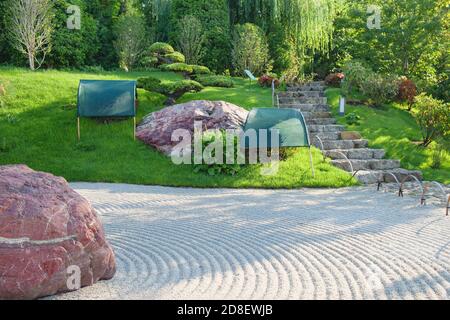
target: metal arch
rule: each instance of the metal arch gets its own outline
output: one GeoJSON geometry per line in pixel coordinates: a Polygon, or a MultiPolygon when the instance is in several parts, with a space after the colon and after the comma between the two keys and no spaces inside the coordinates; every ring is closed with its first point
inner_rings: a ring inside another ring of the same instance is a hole
{"type": "Polygon", "coordinates": [[[352,175],[352,177],[355,173],[354,168],[351,162],[347,156],[345,154],[340,151],[335,151],[336,153],[341,154],[344,158],[349,163],[352,175]]]}
{"type": "Polygon", "coordinates": [[[411,177],[416,181],[417,181],[420,187],[422,192],[421,201],[421,205],[425,205],[426,200],[424,197],[425,191],[422,183],[418,178],[413,175],[409,174],[411,175],[406,176],[403,180],[401,184],[400,192],[401,194],[399,195],[403,197],[403,187],[405,182],[407,182],[408,178],[411,177]]]}
{"type": "Polygon", "coordinates": [[[441,184],[435,181],[432,181],[428,183],[431,184],[433,184],[439,187],[439,188],[442,192],[444,196],[444,204],[446,200],[446,216],[449,216],[450,202],[450,194],[447,194],[445,190],[441,184]]]}
{"type": "MultiPolygon", "coordinates": [[[[399,189],[399,198],[403,193],[401,187],[401,185],[397,177],[391,172],[386,172],[385,174],[392,176],[396,182],[399,189]]],[[[383,182],[382,181],[378,181],[378,184],[377,191],[379,191],[381,187],[383,182]]]]}

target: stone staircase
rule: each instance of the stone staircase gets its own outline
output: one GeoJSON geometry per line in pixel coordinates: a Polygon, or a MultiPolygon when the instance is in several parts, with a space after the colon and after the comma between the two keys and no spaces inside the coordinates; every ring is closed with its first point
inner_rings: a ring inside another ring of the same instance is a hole
{"type": "Polygon", "coordinates": [[[349,172],[356,173],[355,175],[360,182],[364,184],[371,184],[381,182],[395,182],[394,175],[401,183],[407,176],[412,175],[421,180],[422,176],[421,171],[411,171],[400,168],[400,160],[384,159],[386,152],[382,149],[372,149],[368,147],[368,141],[362,138],[359,133],[346,131],[345,127],[337,124],[337,120],[333,116],[325,94],[325,87],[323,82],[312,82],[302,86],[288,86],[287,91],[278,94],[279,108],[292,108],[300,110],[304,116],[310,132],[311,142],[317,147],[323,150],[325,156],[332,159],[331,163],[335,166],[349,172]]]}

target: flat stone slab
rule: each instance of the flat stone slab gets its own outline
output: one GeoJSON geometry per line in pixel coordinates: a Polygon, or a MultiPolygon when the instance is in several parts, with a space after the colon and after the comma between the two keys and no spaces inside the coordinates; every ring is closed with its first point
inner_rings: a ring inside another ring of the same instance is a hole
{"type": "Polygon", "coordinates": [[[107,236],[117,255],[117,274],[113,279],[79,291],[54,297],[54,299],[326,299],[450,299],[450,219],[445,216],[443,206],[420,206],[418,196],[398,198],[395,191],[385,193],[376,191],[376,186],[338,189],[264,190],[243,190],[166,188],[160,187],[76,183],[71,186],[92,202],[103,222],[107,236]]]}

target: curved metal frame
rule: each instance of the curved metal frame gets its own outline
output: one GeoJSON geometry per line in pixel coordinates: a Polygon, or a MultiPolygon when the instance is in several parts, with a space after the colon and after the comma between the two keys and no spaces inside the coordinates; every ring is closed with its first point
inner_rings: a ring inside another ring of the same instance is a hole
{"type": "MultiPolygon", "coordinates": [[[[432,181],[428,183],[431,184],[433,184],[439,187],[439,188],[442,192],[444,196],[444,204],[446,200],[446,216],[449,216],[450,202],[450,194],[447,194],[442,185],[439,183],[435,181],[432,181]]],[[[423,192],[422,197],[425,198],[426,190],[427,192],[429,188],[429,185],[424,187],[424,191],[423,192]]]]}
{"type": "MultiPolygon", "coordinates": [[[[401,187],[401,185],[397,177],[391,172],[387,172],[384,174],[387,174],[393,177],[396,182],[399,189],[399,198],[401,193],[402,195],[402,190],[400,193],[401,187]]],[[[383,182],[382,181],[378,181],[378,184],[377,191],[379,191],[381,187],[383,182]]]]}
{"type": "Polygon", "coordinates": [[[410,174],[404,178],[401,184],[399,191],[399,196],[403,197],[403,187],[405,182],[407,182],[408,178],[411,177],[416,181],[417,181],[420,187],[422,192],[421,201],[421,205],[426,205],[426,200],[424,194],[425,196],[425,190],[422,183],[418,178],[413,175],[410,174]]]}

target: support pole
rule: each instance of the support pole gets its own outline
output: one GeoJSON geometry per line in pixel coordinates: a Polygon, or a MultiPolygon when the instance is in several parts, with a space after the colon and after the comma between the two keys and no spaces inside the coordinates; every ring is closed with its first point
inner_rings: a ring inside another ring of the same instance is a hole
{"type": "Polygon", "coordinates": [[[309,147],[309,148],[310,164],[312,172],[313,179],[314,177],[315,179],[315,172],[314,167],[312,154],[311,147],[309,147]]]}
{"type": "Polygon", "coordinates": [[[78,141],[80,141],[80,119],[81,118],[77,117],[77,133],[78,141]]]}
{"type": "Polygon", "coordinates": [[[133,139],[136,140],[136,117],[133,117],[133,139]]]}

